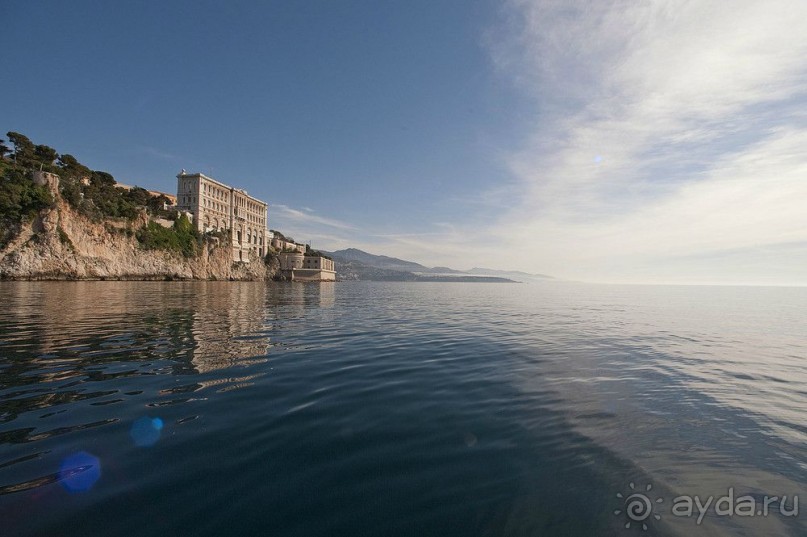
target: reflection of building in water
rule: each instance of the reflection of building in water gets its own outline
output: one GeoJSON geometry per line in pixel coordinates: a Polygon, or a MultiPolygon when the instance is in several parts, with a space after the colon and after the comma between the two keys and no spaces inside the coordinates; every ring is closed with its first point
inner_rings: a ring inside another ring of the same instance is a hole
{"type": "Polygon", "coordinates": [[[202,282],[195,291],[192,333],[193,349],[192,362],[195,369],[201,373],[233,366],[266,361],[269,350],[272,345],[269,334],[271,328],[267,320],[269,306],[284,307],[283,317],[297,315],[303,317],[307,308],[333,308],[335,301],[335,287],[333,282],[282,285],[260,282],[202,282]]]}
{"type": "MultiPolygon", "coordinates": [[[[266,360],[271,345],[270,332],[274,323],[299,318],[305,327],[305,319],[314,309],[331,309],[334,304],[335,283],[282,284],[259,282],[16,282],[0,289],[4,310],[0,316],[0,332],[10,324],[14,327],[13,337],[9,336],[0,343],[0,356],[26,355],[26,360],[12,361],[10,366],[3,370],[4,375],[19,375],[22,383],[29,371],[35,369],[41,380],[62,380],[81,374],[88,367],[94,368],[93,375],[117,375],[119,363],[121,375],[139,367],[162,368],[171,361],[174,374],[205,372],[266,360]],[[109,365],[110,369],[95,367],[109,365]]],[[[236,369],[231,376],[241,375],[236,369]]]]}
{"type": "MultiPolygon", "coordinates": [[[[86,356],[88,361],[113,361],[121,358],[120,354],[127,350],[129,354],[138,355],[131,347],[141,347],[133,342],[131,324],[142,334],[148,326],[155,306],[143,291],[142,284],[134,282],[77,282],[15,282],[4,289],[4,308],[14,315],[23,332],[17,336],[29,337],[39,353],[46,356],[59,354],[72,356],[86,356]],[[29,324],[27,318],[36,321],[29,324]]],[[[175,323],[181,323],[183,319],[177,319],[175,323]]]]}
{"type": "Polygon", "coordinates": [[[266,284],[262,282],[243,282],[236,284],[228,282],[204,282],[195,299],[192,339],[194,345],[192,363],[200,373],[237,365],[245,365],[261,361],[265,361],[270,342],[265,321],[266,284]]]}
{"type": "MultiPolygon", "coordinates": [[[[266,313],[267,285],[261,282],[66,282],[15,282],[1,290],[6,315],[13,315],[16,332],[14,341],[7,342],[31,358],[19,362],[20,375],[40,362],[55,365],[70,363],[70,368],[54,367],[38,368],[38,378],[46,381],[74,377],[84,367],[118,363],[153,362],[157,360],[177,361],[177,373],[196,371],[205,372],[257,360],[264,361],[270,344],[264,321],[266,313]]],[[[11,348],[0,346],[0,353],[11,348]]]]}
{"type": "Polygon", "coordinates": [[[313,289],[315,296],[318,296],[318,306],[325,308],[332,308],[335,303],[335,284],[330,282],[323,282],[318,285],[310,285],[313,289]]]}
{"type": "Polygon", "coordinates": [[[279,314],[285,317],[302,317],[306,315],[306,310],[315,309],[329,309],[333,307],[335,302],[335,282],[316,282],[298,283],[294,282],[286,285],[277,285],[270,287],[270,298],[280,307],[279,314]]]}

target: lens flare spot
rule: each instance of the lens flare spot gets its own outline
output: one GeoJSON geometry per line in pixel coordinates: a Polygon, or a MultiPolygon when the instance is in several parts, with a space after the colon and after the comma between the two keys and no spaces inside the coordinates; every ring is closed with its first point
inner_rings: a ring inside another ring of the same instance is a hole
{"type": "Polygon", "coordinates": [[[130,435],[136,445],[140,447],[145,447],[152,446],[158,442],[160,438],[163,425],[162,419],[158,418],[141,417],[134,422],[130,430],[130,435]]]}
{"type": "Polygon", "coordinates": [[[89,491],[101,476],[101,464],[98,458],[89,453],[83,451],[72,455],[63,460],[60,466],[59,475],[59,481],[64,488],[70,492],[80,492],[89,491]]]}
{"type": "Polygon", "coordinates": [[[597,164],[601,163],[603,159],[601,155],[596,155],[593,160],[595,164],[597,164]]]}

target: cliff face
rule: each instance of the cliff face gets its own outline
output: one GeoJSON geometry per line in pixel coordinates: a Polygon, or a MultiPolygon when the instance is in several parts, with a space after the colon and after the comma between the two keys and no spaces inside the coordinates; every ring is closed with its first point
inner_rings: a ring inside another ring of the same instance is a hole
{"type": "Polygon", "coordinates": [[[167,251],[142,249],[133,233],[149,221],[145,214],[135,221],[110,221],[95,223],[73,210],[56,194],[56,201],[52,207],[42,210],[33,221],[2,232],[6,240],[13,234],[13,239],[0,249],[0,279],[121,279],[144,280],[182,279],[219,280],[257,280],[272,279],[278,271],[276,264],[267,266],[259,256],[251,257],[248,263],[234,263],[231,248],[208,242],[203,243],[200,254],[193,258],[186,258],[179,254],[167,251]]]}

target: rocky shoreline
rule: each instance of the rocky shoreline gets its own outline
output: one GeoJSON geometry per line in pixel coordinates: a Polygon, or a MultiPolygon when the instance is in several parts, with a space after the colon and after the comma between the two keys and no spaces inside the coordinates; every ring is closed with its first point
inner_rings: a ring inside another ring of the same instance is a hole
{"type": "Polygon", "coordinates": [[[95,222],[76,212],[61,197],[57,189],[52,189],[54,202],[50,207],[43,209],[30,221],[3,230],[3,245],[0,249],[0,280],[133,280],[154,281],[177,280],[214,280],[259,281],[276,279],[280,270],[276,258],[267,262],[256,255],[251,256],[248,262],[233,262],[231,247],[218,244],[218,239],[203,239],[197,256],[187,257],[175,252],[143,249],[135,236],[136,231],[148,223],[150,217],[144,212],[135,220],[113,219],[95,222]]]}

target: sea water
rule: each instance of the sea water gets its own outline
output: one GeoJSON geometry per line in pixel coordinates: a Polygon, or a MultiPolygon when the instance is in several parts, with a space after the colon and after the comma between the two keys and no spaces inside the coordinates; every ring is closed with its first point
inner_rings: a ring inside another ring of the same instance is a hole
{"type": "Polygon", "coordinates": [[[798,497],[807,491],[807,289],[789,288],[586,285],[570,283],[520,284],[345,282],[316,284],[211,282],[0,282],[0,535],[275,535],[292,536],[431,535],[467,537],[479,535],[805,535],[807,514],[799,512],[798,497]]]}

